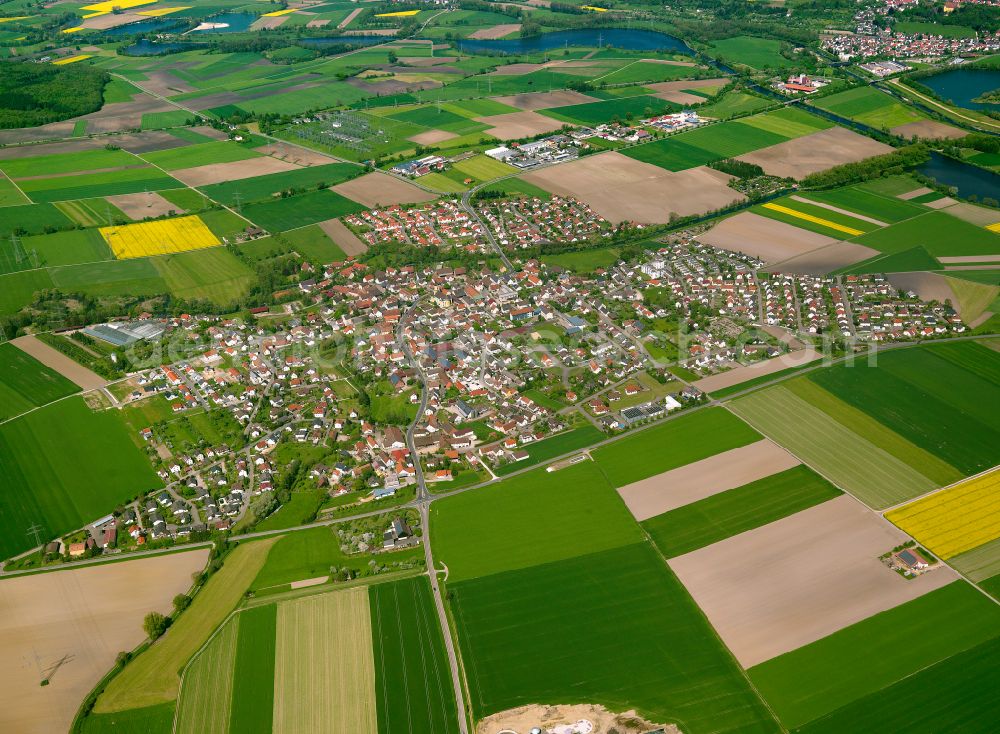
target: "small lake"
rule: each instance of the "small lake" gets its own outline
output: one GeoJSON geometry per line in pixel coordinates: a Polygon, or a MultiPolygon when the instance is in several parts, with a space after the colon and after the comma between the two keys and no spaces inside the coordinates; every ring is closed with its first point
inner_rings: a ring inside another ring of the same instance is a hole
{"type": "Polygon", "coordinates": [[[656,31],[606,28],[607,29],[587,29],[551,32],[525,38],[486,40],[463,39],[457,42],[459,49],[466,52],[475,53],[499,52],[509,54],[520,54],[551,51],[569,46],[600,47],[610,45],[618,49],[644,51],[666,51],[692,55],[693,51],[684,41],[674,36],[656,31]]]}
{"type": "Polygon", "coordinates": [[[300,40],[300,45],[308,47],[325,47],[335,45],[368,46],[393,41],[393,37],[381,36],[348,36],[338,36],[315,38],[304,38],[300,40]]]}
{"type": "Polygon", "coordinates": [[[203,23],[225,24],[225,27],[215,28],[210,28],[198,31],[192,31],[192,33],[232,33],[248,31],[251,25],[256,21],[259,16],[252,13],[226,13],[204,19],[203,23]]]}
{"type": "Polygon", "coordinates": [[[987,197],[1000,201],[1000,175],[963,162],[932,152],[930,161],[917,167],[916,171],[935,180],[940,184],[957,187],[959,197],[967,197],[974,194],[981,200],[987,197]]]}
{"type": "Polygon", "coordinates": [[[125,48],[124,53],[128,55],[137,56],[153,56],[167,54],[175,52],[203,47],[205,44],[191,44],[168,42],[154,42],[147,39],[142,39],[131,45],[125,48]]]}
{"type": "Polygon", "coordinates": [[[976,69],[957,69],[917,80],[922,84],[931,89],[943,99],[950,100],[956,105],[967,109],[986,110],[1000,110],[1000,104],[988,104],[971,101],[986,92],[1000,88],[1000,70],[976,69]]]}
{"type": "Polygon", "coordinates": [[[101,32],[101,36],[105,38],[120,38],[142,33],[148,33],[161,32],[173,28],[180,28],[188,24],[188,20],[179,18],[159,18],[157,19],[150,19],[124,25],[101,32]]]}

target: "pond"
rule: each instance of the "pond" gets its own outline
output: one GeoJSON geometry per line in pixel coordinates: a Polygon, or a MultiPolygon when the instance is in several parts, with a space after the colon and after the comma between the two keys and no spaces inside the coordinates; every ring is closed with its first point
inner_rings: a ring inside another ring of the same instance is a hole
{"type": "Polygon", "coordinates": [[[174,28],[179,29],[188,24],[187,20],[179,18],[155,18],[128,24],[109,29],[100,33],[105,38],[120,38],[142,33],[148,33],[159,32],[174,28]]]}
{"type": "Polygon", "coordinates": [[[135,56],[153,56],[166,54],[203,47],[205,44],[189,44],[169,42],[153,42],[147,39],[142,39],[122,50],[125,54],[135,56]]]}
{"type": "Polygon", "coordinates": [[[389,42],[393,40],[391,37],[381,36],[337,36],[314,38],[303,38],[300,42],[302,46],[322,47],[337,45],[366,46],[389,42]]]}
{"type": "Polygon", "coordinates": [[[201,24],[211,26],[200,30],[196,29],[191,33],[231,33],[248,31],[251,25],[258,19],[258,15],[251,13],[245,13],[236,12],[232,13],[225,13],[205,19],[201,24]]]}
{"type": "Polygon", "coordinates": [[[587,29],[551,32],[525,38],[484,40],[463,39],[457,42],[459,49],[466,52],[475,53],[499,52],[509,54],[520,54],[549,51],[569,46],[600,47],[609,45],[625,50],[648,51],[665,51],[693,55],[692,49],[681,39],[664,33],[646,30],[618,29],[587,29]]]}
{"type": "Polygon", "coordinates": [[[958,69],[940,74],[920,79],[918,82],[931,89],[943,99],[952,101],[955,105],[968,109],[1000,111],[1000,104],[981,103],[972,101],[984,93],[1000,88],[1000,70],[980,69],[958,69]]]}
{"type": "Polygon", "coordinates": [[[930,160],[914,170],[944,185],[957,188],[959,197],[967,197],[974,194],[980,199],[991,198],[1000,202],[1000,175],[954,159],[932,152],[930,160]]]}

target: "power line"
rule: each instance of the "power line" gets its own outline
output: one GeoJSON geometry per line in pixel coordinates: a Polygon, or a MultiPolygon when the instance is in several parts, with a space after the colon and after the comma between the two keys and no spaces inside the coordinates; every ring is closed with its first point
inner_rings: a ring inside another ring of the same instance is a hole
{"type": "Polygon", "coordinates": [[[33,524],[26,530],[26,534],[34,536],[35,544],[37,546],[41,546],[40,533],[43,527],[37,524],[33,524]]]}

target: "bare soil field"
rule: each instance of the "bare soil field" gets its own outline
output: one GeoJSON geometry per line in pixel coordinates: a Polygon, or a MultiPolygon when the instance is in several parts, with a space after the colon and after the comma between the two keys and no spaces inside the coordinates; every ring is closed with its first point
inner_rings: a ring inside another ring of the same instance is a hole
{"type": "Polygon", "coordinates": [[[131,153],[140,154],[178,148],[191,144],[164,131],[147,131],[136,133],[131,133],[115,136],[114,144],[131,153]]]}
{"type": "Polygon", "coordinates": [[[940,209],[944,209],[958,203],[957,200],[951,197],[945,196],[936,200],[922,203],[923,205],[929,208],[937,210],[940,209]]]}
{"type": "Polygon", "coordinates": [[[428,145],[448,140],[459,136],[455,133],[436,129],[432,129],[407,138],[413,142],[423,145],[428,145]]]}
{"type": "Polygon", "coordinates": [[[651,95],[652,96],[668,101],[683,105],[698,104],[704,102],[704,98],[697,95],[682,91],[668,91],[666,92],[657,92],[651,95]]]}
{"type": "Polygon", "coordinates": [[[660,82],[645,84],[644,86],[657,92],[673,92],[699,88],[725,85],[730,81],[726,78],[713,78],[709,79],[703,79],[682,81],[660,82]]]}
{"type": "Polygon", "coordinates": [[[783,355],[770,359],[763,360],[750,365],[740,366],[726,372],[706,377],[693,383],[695,387],[705,392],[711,392],[742,383],[755,378],[772,374],[788,368],[804,365],[814,361],[822,355],[810,346],[796,351],[791,351],[783,355]]]}
{"type": "Polygon", "coordinates": [[[418,203],[436,199],[437,195],[428,192],[410,183],[381,172],[373,172],[334,186],[332,190],[367,207],[385,206],[396,204],[418,203]]]}
{"type": "MultiPolygon", "coordinates": [[[[959,202],[948,209],[948,214],[978,226],[988,226],[1000,222],[1000,215],[996,211],[964,202],[959,202]]],[[[940,262],[952,261],[956,262],[963,261],[971,261],[986,262],[990,261],[990,256],[976,256],[969,259],[942,257],[937,258],[940,262]]]]}
{"type": "Polygon", "coordinates": [[[193,92],[196,88],[170,71],[152,71],[146,73],[146,79],[140,82],[139,86],[150,93],[162,96],[170,96],[175,94],[193,92]]]}
{"type": "Polygon", "coordinates": [[[207,563],[208,549],[196,550],[128,561],[5,579],[0,582],[0,645],[5,663],[0,670],[0,681],[6,701],[0,709],[0,730],[22,734],[48,734],[67,731],[81,701],[113,665],[118,652],[135,648],[144,638],[142,619],[149,611],[171,612],[173,596],[190,590],[193,575],[207,563]],[[39,685],[47,670],[65,658],[66,662],[52,673],[49,686],[39,685]]]}
{"type": "Polygon", "coordinates": [[[0,130],[0,145],[8,145],[12,144],[62,138],[73,137],[75,122],[78,118],[73,118],[66,121],[58,122],[30,128],[17,128],[0,130]]]}
{"type": "Polygon", "coordinates": [[[780,262],[834,244],[838,240],[750,212],[741,212],[720,222],[696,238],[701,242],[727,250],[751,255],[770,263],[780,262]]]}
{"type": "Polygon", "coordinates": [[[409,91],[433,89],[443,86],[440,82],[428,80],[415,82],[390,79],[370,82],[355,77],[345,80],[350,85],[377,96],[394,94],[409,91]]]}
{"type": "Polygon", "coordinates": [[[170,172],[173,177],[189,186],[196,187],[294,170],[298,167],[291,163],[267,156],[226,163],[212,164],[170,172]]]}
{"type": "Polygon", "coordinates": [[[108,196],[107,200],[131,218],[140,220],[146,217],[155,217],[165,215],[172,211],[179,213],[184,212],[177,205],[172,203],[156,192],[146,192],[142,193],[108,196]]]}
{"type": "Polygon", "coordinates": [[[340,219],[331,219],[319,223],[320,227],[329,238],[348,256],[356,256],[364,253],[367,249],[367,244],[356,236],[340,219]]]}
{"type": "Polygon", "coordinates": [[[395,36],[399,30],[398,28],[389,28],[387,29],[372,29],[350,30],[344,32],[343,35],[364,35],[395,36]]]}
{"type": "MultiPolygon", "coordinates": [[[[331,19],[315,19],[307,22],[306,27],[311,28],[324,27],[329,24],[331,19]]],[[[354,10],[349,18],[350,18],[357,14],[361,10],[354,10]]],[[[343,22],[337,26],[339,28],[343,26],[343,22]]]]}
{"type": "Polygon", "coordinates": [[[559,90],[561,91],[527,93],[496,97],[495,100],[522,110],[530,111],[602,101],[572,90],[559,90]]]}
{"type": "Polygon", "coordinates": [[[33,336],[29,335],[16,338],[11,343],[43,364],[54,370],[79,386],[85,391],[102,388],[108,384],[107,380],[69,358],[33,336]]]}
{"type": "Polygon", "coordinates": [[[793,194],[790,198],[795,201],[801,202],[841,214],[882,227],[889,226],[889,223],[857,213],[826,203],[812,200],[803,196],[793,194]]]}
{"type": "Polygon", "coordinates": [[[303,167],[322,165],[338,162],[335,158],[328,156],[317,151],[291,144],[270,144],[253,149],[257,152],[303,167]]]}
{"type": "Polygon", "coordinates": [[[363,8],[357,8],[359,9],[352,10],[351,13],[340,22],[337,27],[341,29],[345,28],[362,12],[363,8]]]}
{"type": "Polygon", "coordinates": [[[933,190],[927,187],[920,187],[910,191],[896,196],[901,200],[909,200],[932,192],[933,190]]]}
{"type": "Polygon", "coordinates": [[[841,268],[866,260],[879,254],[876,250],[865,246],[848,242],[838,241],[829,245],[786,260],[771,264],[767,267],[768,271],[808,275],[822,275],[841,268]]]}
{"type": "Polygon", "coordinates": [[[877,557],[908,540],[902,532],[846,494],[786,518],[668,561],[741,665],[747,668],[822,638],[849,625],[913,599],[959,578],[950,568],[942,567],[908,581],[882,564],[877,557]]]}
{"type": "Polygon", "coordinates": [[[531,704],[490,715],[479,722],[476,728],[476,734],[497,734],[513,732],[525,734],[535,727],[540,726],[547,732],[560,725],[571,725],[583,720],[591,721],[593,734],[604,734],[615,731],[625,734],[640,734],[654,730],[669,734],[680,734],[680,730],[674,725],[657,724],[643,719],[633,709],[619,714],[610,711],[603,706],[588,704],[564,705],[547,705],[531,704]]]}
{"type": "Polygon", "coordinates": [[[928,139],[957,139],[965,136],[967,132],[956,127],[932,120],[925,120],[905,124],[891,129],[891,133],[907,138],[915,136],[928,139]]]}
{"type": "Polygon", "coordinates": [[[116,14],[111,13],[95,17],[84,19],[81,24],[83,27],[88,29],[105,30],[135,22],[148,20],[148,18],[137,13],[124,13],[116,14]]]}
{"type": "Polygon", "coordinates": [[[775,325],[762,325],[757,327],[761,330],[789,345],[790,349],[800,349],[805,345],[801,341],[797,339],[791,331],[783,327],[775,325]]]}
{"type": "MultiPolygon", "coordinates": [[[[80,139],[66,142],[50,143],[28,146],[20,146],[0,148],[0,160],[10,160],[41,156],[56,155],[89,151],[101,148],[105,145],[104,141],[89,139],[80,139]]],[[[8,130],[2,132],[12,132],[8,130]]]]}
{"type": "Polygon", "coordinates": [[[268,30],[276,28],[282,25],[289,19],[289,15],[283,15],[281,16],[269,16],[271,17],[262,16],[258,17],[251,25],[249,29],[251,31],[268,30]]]}
{"type": "Polygon", "coordinates": [[[959,307],[959,301],[944,276],[930,272],[887,273],[888,280],[895,288],[907,291],[913,291],[923,300],[927,301],[932,300],[944,301],[950,299],[955,306],[959,307]]]}
{"type": "Polygon", "coordinates": [[[561,129],[563,122],[544,116],[532,111],[524,111],[498,115],[474,118],[476,121],[492,126],[482,133],[493,136],[501,140],[508,140],[534,136],[543,133],[561,129]]]}
{"type": "Polygon", "coordinates": [[[713,456],[622,487],[618,491],[636,520],[642,521],[720,493],[798,466],[802,462],[768,439],[760,441],[713,456]]]}
{"type": "Polygon", "coordinates": [[[645,223],[668,223],[672,212],[682,216],[709,211],[743,199],[742,195],[726,186],[729,176],[704,166],[679,172],[670,172],[657,166],[638,161],[615,152],[606,152],[525,174],[524,179],[558,195],[575,197],[587,203],[608,220],[613,222],[630,221],[645,223]]]}
{"type": "Polygon", "coordinates": [[[840,127],[834,127],[781,143],[738,157],[738,159],[759,165],[770,175],[800,179],[806,176],[844,163],[853,162],[893,151],[892,147],[840,127]]]}
{"type": "Polygon", "coordinates": [[[515,63],[498,66],[493,72],[490,72],[491,75],[502,76],[518,76],[531,73],[547,67],[547,63],[536,63],[522,62],[520,63],[515,63]]]}
{"type": "Polygon", "coordinates": [[[475,31],[469,35],[469,39],[497,39],[502,38],[512,33],[520,31],[522,27],[520,23],[513,23],[511,24],[499,24],[489,28],[481,29],[475,31]]]}
{"type": "MultiPolygon", "coordinates": [[[[963,256],[937,257],[938,261],[944,264],[977,263],[1000,263],[1000,255],[980,255],[976,256],[963,256]]],[[[991,267],[989,269],[995,269],[991,267]]]]}

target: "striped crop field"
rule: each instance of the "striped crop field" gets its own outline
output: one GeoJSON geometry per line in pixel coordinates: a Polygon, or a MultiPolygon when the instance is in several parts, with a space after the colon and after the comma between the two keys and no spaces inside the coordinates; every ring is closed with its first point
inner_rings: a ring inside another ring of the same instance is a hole
{"type": "Polygon", "coordinates": [[[221,242],[197,215],[177,218],[100,228],[100,232],[111,248],[116,258],[123,259],[161,255],[219,246],[221,242]]]}
{"type": "Polygon", "coordinates": [[[765,203],[763,207],[774,211],[817,224],[838,231],[845,233],[851,236],[856,236],[864,234],[864,231],[850,227],[822,218],[781,205],[773,203],[765,203]]]}
{"type": "Polygon", "coordinates": [[[1000,467],[927,497],[887,513],[886,518],[918,540],[944,560],[980,546],[1000,537],[1000,467]]]}

